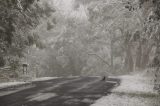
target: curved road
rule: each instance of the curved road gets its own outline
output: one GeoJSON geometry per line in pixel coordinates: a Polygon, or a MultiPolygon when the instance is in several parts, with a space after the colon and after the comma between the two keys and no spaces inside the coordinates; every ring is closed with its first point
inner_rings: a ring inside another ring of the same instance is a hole
{"type": "Polygon", "coordinates": [[[109,94],[110,94],[110,90],[112,89],[120,83],[119,79],[114,79],[110,78],[105,81],[101,81],[101,77],[75,77],[73,78],[60,78],[44,81],[32,82],[32,84],[21,85],[16,87],[12,87],[3,89],[0,90],[0,106],[89,106],[89,105],[94,103],[94,101],[100,98],[109,94]]]}

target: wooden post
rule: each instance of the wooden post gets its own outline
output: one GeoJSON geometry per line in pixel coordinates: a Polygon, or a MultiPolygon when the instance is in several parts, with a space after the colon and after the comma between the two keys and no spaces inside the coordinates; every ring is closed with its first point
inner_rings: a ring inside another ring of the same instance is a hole
{"type": "Polygon", "coordinates": [[[28,72],[28,64],[24,63],[22,64],[23,70],[23,74],[27,74],[28,72]]]}

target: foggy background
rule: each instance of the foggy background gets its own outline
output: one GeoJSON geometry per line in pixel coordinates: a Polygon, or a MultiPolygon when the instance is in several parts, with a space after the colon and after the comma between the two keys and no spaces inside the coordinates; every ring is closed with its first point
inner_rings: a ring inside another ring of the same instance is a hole
{"type": "Polygon", "coordinates": [[[137,72],[158,67],[159,61],[159,27],[160,29],[159,20],[159,1],[147,0],[100,0],[34,0],[7,0],[9,1],[0,0],[0,10],[1,8],[0,17],[0,67],[8,67],[12,69],[9,72],[2,70],[0,75],[8,79],[14,77],[18,78],[23,76],[22,70],[22,64],[28,64],[28,75],[31,77],[58,76],[79,76],[116,75],[127,74],[133,72],[137,72]]]}

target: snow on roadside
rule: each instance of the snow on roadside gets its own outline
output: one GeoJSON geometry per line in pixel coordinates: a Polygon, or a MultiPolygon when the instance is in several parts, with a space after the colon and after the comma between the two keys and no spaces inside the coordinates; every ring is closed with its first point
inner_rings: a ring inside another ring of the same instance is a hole
{"type": "Polygon", "coordinates": [[[19,81],[10,82],[0,83],[0,89],[6,88],[9,87],[16,86],[20,85],[27,84],[33,81],[45,81],[55,79],[59,77],[43,77],[41,78],[36,78],[29,81],[28,82],[24,81],[19,82],[19,81]]]}
{"type": "Polygon", "coordinates": [[[90,105],[93,106],[159,106],[160,102],[159,100],[160,98],[156,97],[150,97],[146,98],[148,97],[135,96],[121,95],[111,94],[111,95],[103,97],[95,102],[95,104],[90,105]]]}
{"type": "Polygon", "coordinates": [[[90,106],[159,106],[160,102],[160,96],[154,91],[153,90],[152,78],[146,77],[145,78],[144,74],[136,74],[132,75],[128,75],[122,76],[117,77],[121,79],[121,85],[116,88],[112,90],[112,94],[107,96],[102,97],[93,104],[90,106]]]}
{"type": "Polygon", "coordinates": [[[7,87],[19,85],[26,84],[28,82],[8,82],[4,83],[0,83],[0,89],[6,88],[7,87]]]}
{"type": "Polygon", "coordinates": [[[36,78],[31,81],[45,81],[55,79],[59,78],[60,77],[43,77],[39,78],[36,78]]]}
{"type": "Polygon", "coordinates": [[[120,76],[119,78],[121,79],[121,83],[120,86],[112,90],[112,92],[116,93],[118,92],[123,93],[142,94],[142,93],[145,94],[149,94],[147,93],[152,94],[156,94],[156,93],[153,89],[154,86],[152,82],[152,78],[146,77],[142,75],[144,74],[136,74],[134,75],[130,75],[120,76]]]}

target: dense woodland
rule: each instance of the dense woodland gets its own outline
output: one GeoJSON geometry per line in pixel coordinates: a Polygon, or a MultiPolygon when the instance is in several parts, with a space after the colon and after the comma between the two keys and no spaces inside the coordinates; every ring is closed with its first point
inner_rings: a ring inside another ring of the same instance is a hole
{"type": "MultiPolygon", "coordinates": [[[[159,70],[160,60],[160,1],[156,0],[65,0],[0,0],[0,67],[2,68],[8,66],[12,67],[10,72],[16,74],[16,77],[21,77],[22,63],[27,63],[30,77],[53,76],[74,76],[79,75],[83,76],[88,75],[113,75],[126,74],[137,71],[149,70],[154,68],[155,69],[154,73],[157,74],[159,70]]],[[[3,71],[1,75],[5,72],[3,71]]]]}

